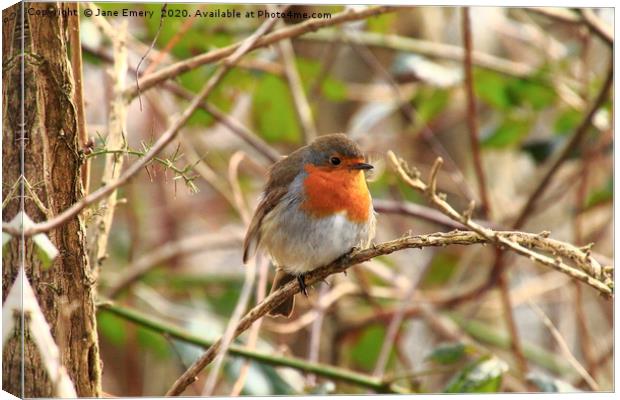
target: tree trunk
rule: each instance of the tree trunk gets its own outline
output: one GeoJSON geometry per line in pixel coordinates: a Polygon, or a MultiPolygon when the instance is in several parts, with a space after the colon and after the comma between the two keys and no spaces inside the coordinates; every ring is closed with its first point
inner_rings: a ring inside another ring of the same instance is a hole
{"type": "MultiPolygon", "coordinates": [[[[68,53],[67,21],[79,17],[62,15],[59,11],[68,9],[61,3],[25,3],[24,23],[22,27],[22,2],[3,11],[3,147],[3,199],[9,198],[3,210],[3,221],[10,221],[20,210],[19,189],[11,194],[11,188],[19,184],[22,139],[20,127],[23,101],[24,133],[23,147],[25,186],[24,211],[36,223],[58,214],[83,197],[80,169],[83,159],[78,143],[76,113],[72,98],[74,87],[68,53]],[[22,33],[24,38],[24,57],[22,57],[22,33]],[[21,76],[22,63],[24,72],[23,80],[21,76]]],[[[95,314],[95,288],[87,253],[84,222],[80,216],[47,233],[60,252],[49,268],[44,268],[31,239],[25,239],[23,262],[29,280],[59,348],[63,364],[67,370],[79,396],[100,396],[100,363],[95,314]]],[[[43,369],[37,348],[29,338],[26,326],[22,361],[21,333],[17,332],[6,344],[3,353],[3,389],[20,397],[54,397],[54,386],[43,369]],[[23,377],[21,366],[24,362],[23,377]]],[[[3,296],[7,295],[21,264],[19,238],[13,238],[3,253],[3,296]]]]}

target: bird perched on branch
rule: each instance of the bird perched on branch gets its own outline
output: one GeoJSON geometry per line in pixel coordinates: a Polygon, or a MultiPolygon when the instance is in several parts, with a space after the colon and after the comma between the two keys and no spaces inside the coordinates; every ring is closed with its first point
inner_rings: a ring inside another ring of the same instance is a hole
{"type": "MultiPolygon", "coordinates": [[[[366,160],[359,147],[344,134],[322,135],[309,145],[302,147],[276,163],[270,168],[268,181],[261,200],[256,210],[245,237],[243,259],[244,263],[258,248],[268,253],[277,269],[271,292],[294,279],[298,280],[301,292],[307,296],[304,274],[335,260],[355,247],[367,247],[374,236],[375,218],[371,197],[364,172],[373,168],[366,160]]],[[[295,296],[291,296],[270,312],[270,315],[289,317],[293,309],[295,296]]]]}

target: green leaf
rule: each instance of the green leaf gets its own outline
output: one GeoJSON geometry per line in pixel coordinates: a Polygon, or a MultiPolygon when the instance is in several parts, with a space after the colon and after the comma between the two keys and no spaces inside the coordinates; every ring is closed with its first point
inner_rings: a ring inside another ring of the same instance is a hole
{"type": "Polygon", "coordinates": [[[582,118],[582,114],[578,111],[573,109],[568,109],[559,115],[556,120],[554,126],[554,133],[557,135],[566,135],[572,133],[576,128],[582,118]]]}
{"type": "Polygon", "coordinates": [[[395,24],[397,16],[397,13],[387,13],[385,14],[381,14],[377,16],[373,17],[367,19],[367,31],[374,32],[383,34],[390,33],[396,26],[395,24]]]}
{"type": "Polygon", "coordinates": [[[613,201],[613,177],[609,177],[606,183],[599,188],[593,192],[589,194],[585,202],[584,208],[588,209],[595,206],[609,201],[613,201]]]}
{"type": "Polygon", "coordinates": [[[423,287],[427,288],[430,286],[436,286],[441,285],[447,282],[455,271],[460,257],[455,254],[443,252],[441,253],[437,253],[433,258],[430,266],[421,283],[423,287]]]}
{"type": "Polygon", "coordinates": [[[520,106],[527,105],[538,111],[550,106],[553,104],[556,98],[556,94],[550,85],[545,83],[540,77],[533,77],[531,78],[513,78],[509,80],[506,89],[508,97],[512,100],[512,104],[520,106]]]}
{"type": "Polygon", "coordinates": [[[474,91],[477,97],[492,107],[498,109],[508,109],[511,105],[511,101],[506,90],[506,80],[502,75],[487,70],[475,69],[474,72],[474,91]]]}
{"type": "Polygon", "coordinates": [[[126,331],[126,325],[124,320],[106,311],[97,313],[97,327],[102,336],[116,346],[124,346],[127,340],[126,331]]]}
{"type": "Polygon", "coordinates": [[[481,143],[483,147],[492,148],[506,148],[517,144],[529,133],[531,125],[530,121],[522,119],[509,118],[502,123],[498,128],[489,135],[483,138],[481,143]]]}
{"type": "Polygon", "coordinates": [[[347,91],[346,85],[341,81],[330,76],[328,76],[323,82],[321,88],[322,94],[329,100],[336,102],[345,100],[347,91]]]}
{"type": "Polygon", "coordinates": [[[515,78],[507,77],[496,72],[479,69],[474,70],[474,86],[475,94],[484,102],[494,108],[507,111],[512,108],[527,106],[534,110],[540,110],[553,104],[556,99],[556,94],[548,80],[543,77],[541,73],[527,78],[515,78]]]}
{"type": "Polygon", "coordinates": [[[468,354],[470,354],[473,352],[473,348],[463,343],[457,342],[459,343],[448,343],[440,345],[434,349],[426,358],[427,359],[437,363],[446,365],[455,363],[460,360],[468,354]]]}
{"type": "Polygon", "coordinates": [[[170,356],[170,346],[168,342],[161,334],[152,332],[152,331],[145,328],[138,328],[137,333],[137,338],[140,345],[147,349],[152,350],[155,355],[163,359],[165,359],[170,356]]]}
{"type": "Polygon", "coordinates": [[[444,390],[445,393],[482,393],[497,392],[500,387],[503,374],[509,369],[505,362],[493,356],[484,356],[469,364],[454,377],[448,384],[444,390]]]}
{"type": "Polygon", "coordinates": [[[521,145],[521,150],[531,156],[537,164],[541,164],[547,160],[549,156],[551,156],[558,145],[558,140],[537,139],[529,140],[521,145]]]}
{"type": "Polygon", "coordinates": [[[352,350],[352,358],[357,364],[365,370],[372,370],[379,354],[385,337],[385,326],[371,326],[364,331],[352,350]]]}
{"type": "Polygon", "coordinates": [[[289,89],[281,78],[271,75],[265,75],[260,81],[257,86],[253,98],[253,116],[259,132],[264,139],[269,142],[279,142],[300,143],[301,139],[301,130],[297,120],[295,111],[289,89]]]}
{"type": "Polygon", "coordinates": [[[416,115],[422,122],[427,123],[437,116],[445,107],[447,105],[450,98],[450,92],[447,90],[443,90],[434,88],[423,87],[418,92],[412,101],[412,103],[416,111],[416,115]]]}

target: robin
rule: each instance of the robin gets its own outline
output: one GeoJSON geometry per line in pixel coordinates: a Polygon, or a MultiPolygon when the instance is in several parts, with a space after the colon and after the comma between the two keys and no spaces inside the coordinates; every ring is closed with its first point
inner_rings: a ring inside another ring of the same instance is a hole
{"type": "MultiPolygon", "coordinates": [[[[300,148],[270,167],[268,181],[245,237],[243,259],[244,263],[258,248],[268,253],[277,269],[271,292],[297,278],[302,293],[307,296],[304,277],[307,272],[329,263],[357,247],[367,247],[374,236],[375,218],[373,206],[364,171],[372,169],[372,165],[366,163],[363,154],[356,144],[343,134],[322,135],[310,144],[300,148]]],[[[270,315],[289,317],[294,307],[294,295],[270,312],[270,315]]]]}

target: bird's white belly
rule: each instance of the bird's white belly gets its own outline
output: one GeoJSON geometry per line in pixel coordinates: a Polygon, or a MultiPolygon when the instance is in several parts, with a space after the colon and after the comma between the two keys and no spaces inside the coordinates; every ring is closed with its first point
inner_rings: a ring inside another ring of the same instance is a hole
{"type": "Polygon", "coordinates": [[[275,263],[289,273],[297,275],[304,273],[329,263],[348,252],[354,247],[367,247],[374,232],[374,212],[371,207],[369,224],[352,222],[347,219],[345,212],[338,213],[328,217],[318,218],[311,217],[294,206],[290,207],[283,206],[271,214],[271,218],[267,217],[263,224],[262,233],[262,246],[271,256],[275,263]],[[280,217],[274,218],[275,214],[280,217]]]}

